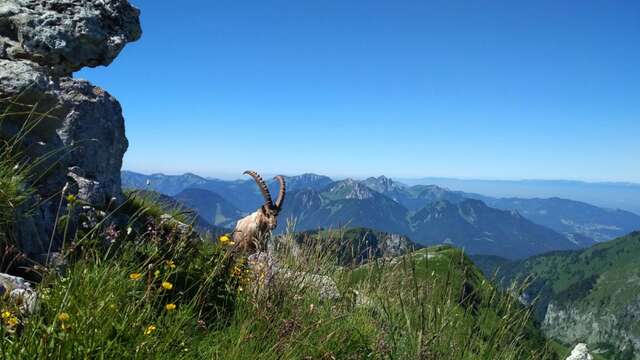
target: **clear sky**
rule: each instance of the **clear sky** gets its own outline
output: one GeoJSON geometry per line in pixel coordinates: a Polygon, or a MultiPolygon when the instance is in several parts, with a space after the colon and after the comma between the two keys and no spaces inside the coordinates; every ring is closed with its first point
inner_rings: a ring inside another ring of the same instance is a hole
{"type": "Polygon", "coordinates": [[[533,1],[407,0],[200,1],[133,0],[142,12],[143,38],[127,47],[110,67],[84,70],[78,74],[109,90],[123,104],[130,147],[123,168],[142,172],[193,173],[209,176],[237,176],[248,167],[268,173],[295,174],[305,172],[358,177],[383,174],[395,177],[443,176],[503,179],[537,178],[629,181],[640,182],[640,1],[537,0],[533,1]]]}

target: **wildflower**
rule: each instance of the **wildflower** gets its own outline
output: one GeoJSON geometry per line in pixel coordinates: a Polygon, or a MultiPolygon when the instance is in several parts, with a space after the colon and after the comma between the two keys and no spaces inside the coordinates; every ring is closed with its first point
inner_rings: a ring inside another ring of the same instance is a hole
{"type": "Polygon", "coordinates": [[[145,329],[144,334],[146,336],[147,336],[151,334],[157,330],[156,326],[154,325],[150,325],[145,329]]]}
{"type": "Polygon", "coordinates": [[[1,318],[4,320],[10,318],[12,315],[12,313],[8,311],[3,311],[1,315],[1,318]]]}
{"type": "Polygon", "coordinates": [[[154,273],[155,278],[156,277],[160,276],[160,270],[156,270],[154,273]]]}
{"type": "Polygon", "coordinates": [[[170,303],[165,305],[165,309],[169,312],[170,312],[176,309],[176,305],[174,303],[170,303]]]}
{"type": "Polygon", "coordinates": [[[176,266],[173,260],[168,260],[166,263],[169,268],[171,269],[175,269],[176,267],[176,266]]]}
{"type": "Polygon", "coordinates": [[[69,194],[66,198],[67,202],[70,204],[74,204],[77,200],[76,196],[72,194],[69,194]]]}
{"type": "Polygon", "coordinates": [[[63,312],[58,315],[58,320],[62,322],[68,321],[70,318],[69,314],[65,313],[67,312],[63,312]]]}
{"type": "Polygon", "coordinates": [[[225,234],[219,237],[219,241],[222,246],[233,245],[234,245],[234,243],[230,237],[229,234],[225,234]]]}
{"type": "Polygon", "coordinates": [[[117,242],[116,241],[120,234],[120,231],[118,231],[115,225],[111,224],[105,231],[104,235],[105,235],[106,240],[107,240],[111,243],[117,242]]]}
{"type": "Polygon", "coordinates": [[[233,267],[232,271],[232,275],[235,277],[240,277],[242,274],[242,269],[237,265],[233,267]]]}
{"type": "Polygon", "coordinates": [[[136,272],[129,274],[129,278],[134,281],[137,281],[141,279],[143,275],[140,273],[136,272]]]}
{"type": "Polygon", "coordinates": [[[162,283],[162,287],[166,290],[171,290],[173,288],[173,284],[167,281],[163,281],[162,283]]]}
{"type": "Polygon", "coordinates": [[[7,325],[10,327],[14,327],[18,325],[19,321],[17,317],[13,316],[12,316],[5,320],[6,325],[7,325]]]}
{"type": "Polygon", "coordinates": [[[133,227],[128,227],[126,230],[127,235],[130,235],[131,234],[133,229],[131,228],[133,227]]]}

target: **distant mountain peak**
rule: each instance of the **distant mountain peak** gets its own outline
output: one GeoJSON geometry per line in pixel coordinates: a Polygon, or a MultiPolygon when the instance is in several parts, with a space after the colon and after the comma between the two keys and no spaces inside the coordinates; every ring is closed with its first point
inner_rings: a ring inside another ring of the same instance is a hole
{"type": "Polygon", "coordinates": [[[375,193],[372,189],[353,179],[349,178],[344,180],[336,182],[329,190],[330,193],[335,194],[339,194],[339,196],[345,199],[356,199],[361,200],[373,198],[375,197],[375,193]]]}
{"type": "Polygon", "coordinates": [[[395,192],[403,191],[406,187],[406,186],[391,179],[383,175],[376,177],[371,177],[364,180],[362,182],[364,185],[374,190],[383,194],[387,194],[395,192]]]}
{"type": "MultiPolygon", "coordinates": [[[[292,176],[285,176],[286,185],[289,192],[308,189],[317,190],[324,188],[334,181],[329,177],[312,173],[304,173],[304,174],[292,176]]],[[[271,180],[270,184],[275,186],[278,181],[271,180]]]]}

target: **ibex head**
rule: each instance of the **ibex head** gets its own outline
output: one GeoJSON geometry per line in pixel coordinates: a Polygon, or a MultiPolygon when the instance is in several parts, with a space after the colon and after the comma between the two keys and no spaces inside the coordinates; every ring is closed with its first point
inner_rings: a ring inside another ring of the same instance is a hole
{"type": "Polygon", "coordinates": [[[254,171],[248,171],[250,170],[244,172],[244,174],[249,175],[254,179],[260,190],[263,196],[265,201],[260,210],[264,216],[269,232],[277,227],[277,217],[282,207],[285,198],[286,190],[286,184],[283,176],[279,175],[275,177],[279,184],[279,194],[274,204],[273,202],[270,193],[266,184],[262,178],[254,171]]]}

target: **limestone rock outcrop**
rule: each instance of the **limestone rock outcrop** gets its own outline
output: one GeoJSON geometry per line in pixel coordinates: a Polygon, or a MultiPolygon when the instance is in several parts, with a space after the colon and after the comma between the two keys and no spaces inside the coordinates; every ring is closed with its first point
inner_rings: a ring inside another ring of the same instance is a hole
{"type": "Polygon", "coordinates": [[[38,114],[28,119],[25,115],[5,117],[0,124],[0,139],[9,139],[24,130],[26,120],[38,124],[24,136],[21,144],[27,161],[37,165],[33,171],[38,174],[33,197],[24,204],[21,212],[29,215],[19,218],[16,237],[22,251],[34,258],[51,249],[56,250],[61,241],[53,229],[57,217],[66,211],[64,195],[73,194],[82,204],[102,209],[114,206],[123,200],[120,178],[122,159],[128,146],[121,106],[116,99],[104,90],[86,81],[72,78],[72,73],[82,68],[110,64],[128,42],[137,40],[141,35],[139,11],[124,0],[5,0],[0,3],[0,114],[8,109],[33,111],[38,114]]]}

